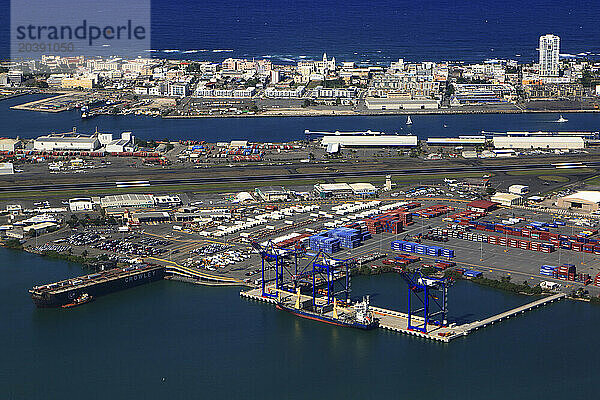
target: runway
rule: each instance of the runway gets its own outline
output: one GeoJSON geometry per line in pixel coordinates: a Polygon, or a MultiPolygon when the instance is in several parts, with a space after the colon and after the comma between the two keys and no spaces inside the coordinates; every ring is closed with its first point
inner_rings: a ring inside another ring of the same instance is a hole
{"type": "MultiPolygon", "coordinates": [[[[143,181],[145,186],[231,183],[259,181],[277,181],[311,179],[327,179],[393,175],[398,176],[407,175],[475,172],[501,172],[540,169],[560,171],[562,169],[571,168],[600,167],[600,160],[582,163],[563,163],[559,164],[537,163],[526,164],[496,165],[461,166],[452,167],[397,169],[387,169],[363,171],[347,171],[312,173],[302,173],[271,175],[252,175],[221,176],[215,177],[208,176],[193,178],[184,178],[180,179],[174,178],[143,181]]],[[[0,192],[47,191],[82,189],[106,189],[115,188],[128,182],[118,181],[58,183],[50,183],[35,185],[13,185],[0,187],[0,192]]],[[[130,182],[129,187],[134,187],[139,181],[130,182]]],[[[137,179],[143,179],[142,175],[137,179]]]]}

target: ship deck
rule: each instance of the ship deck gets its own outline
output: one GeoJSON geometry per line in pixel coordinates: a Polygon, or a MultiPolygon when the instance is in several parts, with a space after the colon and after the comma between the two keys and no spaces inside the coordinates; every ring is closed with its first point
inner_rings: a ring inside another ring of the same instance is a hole
{"type": "Polygon", "coordinates": [[[147,272],[164,269],[162,266],[156,266],[144,265],[146,266],[138,267],[116,268],[105,271],[68,279],[61,281],[33,287],[29,292],[33,294],[39,294],[46,293],[55,294],[74,289],[86,287],[97,284],[108,282],[114,280],[147,272]]]}

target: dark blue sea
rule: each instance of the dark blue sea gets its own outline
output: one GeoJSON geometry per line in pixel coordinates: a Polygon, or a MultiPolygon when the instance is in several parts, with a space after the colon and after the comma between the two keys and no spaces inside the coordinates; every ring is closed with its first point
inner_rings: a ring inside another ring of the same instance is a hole
{"type": "MultiPolygon", "coordinates": [[[[240,299],[238,288],[203,287],[176,282],[163,281],[98,298],[95,302],[71,310],[35,309],[26,290],[34,285],[81,275],[81,266],[0,248],[0,299],[2,356],[0,366],[0,399],[15,399],[254,399],[434,399],[592,399],[597,397],[597,371],[600,348],[597,344],[600,327],[600,307],[578,302],[563,301],[508,320],[447,344],[442,344],[379,330],[367,332],[336,327],[295,317],[265,304],[240,299]]],[[[461,321],[472,321],[532,301],[529,297],[510,294],[460,281],[450,291],[450,318],[461,321]]],[[[406,285],[397,274],[353,279],[353,295],[370,294],[374,304],[403,310],[406,300],[406,285]]]]}
{"type": "MultiPolygon", "coordinates": [[[[554,33],[561,37],[561,52],[567,54],[600,53],[600,24],[596,21],[600,11],[600,1],[531,0],[526,2],[515,0],[496,1],[492,0],[470,1],[441,0],[437,1],[377,0],[368,1],[354,0],[341,1],[333,0],[308,1],[304,0],[236,0],[152,0],[152,26],[151,33],[153,56],[162,57],[201,59],[220,61],[227,57],[267,57],[279,62],[290,62],[305,58],[320,58],[323,52],[336,57],[338,61],[385,63],[401,58],[412,61],[433,60],[479,61],[489,58],[510,58],[529,62],[537,58],[536,48],[540,34],[554,33]],[[163,50],[177,50],[167,53],[163,50]]],[[[9,0],[1,0],[0,6],[0,58],[9,58],[9,0]]]]}

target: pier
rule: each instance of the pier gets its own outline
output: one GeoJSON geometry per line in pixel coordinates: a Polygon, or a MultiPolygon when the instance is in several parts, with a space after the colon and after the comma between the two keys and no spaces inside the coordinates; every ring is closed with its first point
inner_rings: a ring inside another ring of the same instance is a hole
{"type": "MultiPolygon", "coordinates": [[[[400,333],[407,334],[441,342],[448,343],[452,340],[457,338],[466,336],[472,332],[479,329],[526,312],[547,304],[560,300],[567,296],[563,293],[559,293],[539,299],[524,305],[490,317],[482,320],[460,325],[452,324],[445,326],[440,326],[432,324],[428,325],[427,333],[408,329],[408,314],[399,311],[373,306],[370,307],[374,314],[379,320],[379,328],[400,333]]],[[[241,291],[240,296],[247,299],[275,304],[277,301],[273,298],[269,298],[261,296],[261,288],[245,291],[241,291]]],[[[412,320],[423,321],[422,318],[412,316],[412,320]]]]}

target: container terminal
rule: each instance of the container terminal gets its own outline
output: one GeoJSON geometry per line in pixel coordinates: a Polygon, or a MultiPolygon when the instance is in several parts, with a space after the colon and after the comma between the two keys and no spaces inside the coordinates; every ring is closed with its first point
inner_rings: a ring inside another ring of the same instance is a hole
{"type": "Polygon", "coordinates": [[[577,292],[597,296],[600,289],[600,242],[598,238],[600,197],[589,183],[596,164],[586,163],[556,163],[529,176],[519,171],[474,167],[464,176],[434,175],[417,181],[392,173],[377,181],[358,175],[346,183],[344,177],[308,183],[301,180],[282,186],[257,186],[252,190],[229,193],[208,193],[187,191],[164,193],[151,180],[117,181],[119,193],[96,197],[74,197],[56,202],[61,193],[30,205],[6,204],[4,239],[18,242],[25,250],[44,255],[58,254],[83,260],[107,261],[120,267],[106,271],[88,264],[97,273],[31,289],[35,304],[41,307],[77,306],[109,292],[164,278],[200,284],[250,286],[241,297],[267,301],[277,308],[300,317],[345,326],[371,329],[375,327],[447,341],[479,328],[577,292]],[[533,299],[530,304],[483,320],[457,324],[448,319],[446,299],[456,277],[478,281],[482,278],[513,279],[527,294],[547,294],[533,299]],[[408,310],[384,308],[367,300],[368,293],[350,293],[350,277],[354,274],[372,274],[380,271],[401,274],[410,294],[408,310]],[[143,277],[135,281],[127,281],[127,274],[143,277]],[[144,275],[147,268],[157,268],[150,276],[144,275]]]}

